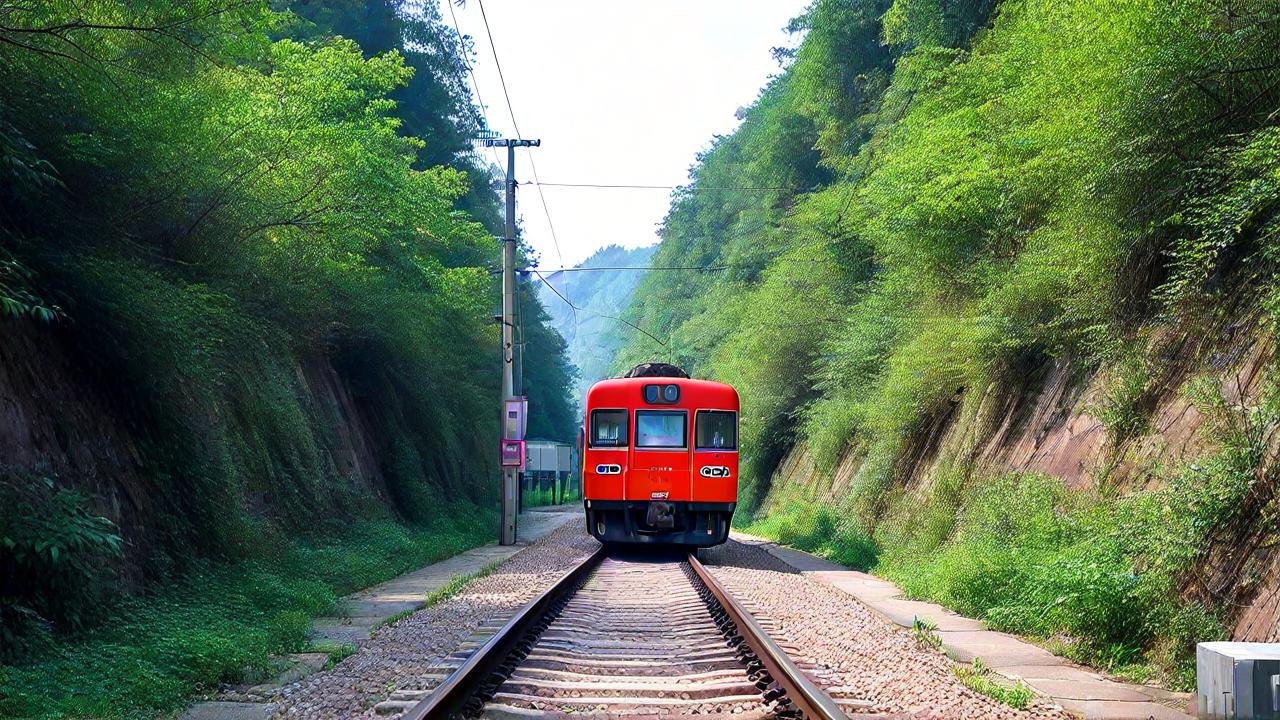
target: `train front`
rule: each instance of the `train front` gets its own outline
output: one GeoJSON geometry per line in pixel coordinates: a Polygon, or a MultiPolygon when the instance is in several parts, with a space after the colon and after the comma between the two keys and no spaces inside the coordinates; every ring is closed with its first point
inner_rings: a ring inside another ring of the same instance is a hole
{"type": "Polygon", "coordinates": [[[738,468],[738,394],[732,386],[718,382],[666,376],[642,376],[606,380],[596,383],[587,394],[584,459],[584,506],[588,529],[593,536],[604,543],[649,543],[707,547],[725,542],[736,503],[738,468]]]}

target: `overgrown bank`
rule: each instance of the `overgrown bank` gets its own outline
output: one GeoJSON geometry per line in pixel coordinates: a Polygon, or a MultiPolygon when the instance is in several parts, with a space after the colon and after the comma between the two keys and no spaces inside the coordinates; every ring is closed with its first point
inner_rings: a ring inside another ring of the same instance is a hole
{"type": "Polygon", "coordinates": [[[661,356],[735,385],[743,394],[744,506],[757,512],[758,528],[898,578],[916,595],[935,598],[1108,667],[1186,685],[1191,642],[1220,634],[1256,637],[1268,623],[1248,619],[1278,576],[1265,545],[1272,492],[1269,344],[1274,334],[1275,243],[1280,205],[1280,68],[1275,59],[1280,21],[1270,4],[1053,2],[1034,0],[958,3],[929,0],[819,0],[793,27],[805,37],[732,135],[716,140],[673,200],[654,265],[728,267],[695,277],[651,274],[638,291],[627,317],[667,343],[634,336],[617,366],[661,356]],[[1213,570],[1225,556],[1253,558],[1229,573],[1213,570]],[[1245,359],[1252,363],[1246,390],[1233,387],[1245,359]]]}
{"type": "Polygon", "coordinates": [[[29,718],[86,717],[136,718],[181,709],[194,694],[215,692],[223,682],[263,681],[273,676],[273,658],[285,653],[320,650],[339,658],[350,649],[311,644],[312,617],[333,613],[339,597],[491,540],[492,512],[480,522],[443,519],[418,527],[389,522],[361,522],[343,535],[314,543],[301,543],[282,536],[273,550],[233,563],[200,563],[173,584],[154,587],[149,597],[129,600],[111,609],[108,617],[91,629],[69,636],[48,638],[42,652],[21,665],[0,667],[0,717],[29,718]]]}
{"type": "MultiPolygon", "coordinates": [[[[307,617],[326,610],[334,596],[483,540],[493,529],[497,328],[489,322],[498,249],[488,228],[498,216],[488,170],[468,147],[478,119],[466,87],[462,40],[429,8],[398,2],[308,2],[292,14],[280,4],[228,2],[101,2],[0,4],[0,487],[0,716],[145,716],[264,663],[270,653],[296,648],[307,617]]],[[[572,421],[563,343],[538,308],[526,313],[526,341],[540,345],[525,367],[536,432],[567,439],[572,421]]]]}
{"type": "MultiPolygon", "coordinates": [[[[857,486],[863,458],[851,453],[838,471],[822,471],[806,460],[803,446],[775,477],[771,493],[751,530],[856,567],[869,568],[897,582],[909,596],[935,600],[998,629],[1034,637],[1056,652],[1140,681],[1157,680],[1185,689],[1194,685],[1194,643],[1255,631],[1240,629],[1238,609],[1260,593],[1264,599],[1277,580],[1265,555],[1266,537],[1272,532],[1269,458],[1280,416],[1275,393],[1240,373],[1196,375],[1159,391],[1151,423],[1117,443],[1100,417],[1118,379],[1104,372],[1078,381],[1080,395],[1059,405],[1051,387],[1032,387],[1023,395],[987,387],[982,403],[990,414],[960,411],[920,443],[924,461],[907,468],[873,525],[864,522],[868,499],[857,486]],[[1059,443],[1070,428],[1098,445],[1082,456],[1079,447],[1059,443]],[[1054,404],[1061,414],[1045,423],[1040,413],[1054,404]],[[1077,466],[1061,476],[1046,471],[1067,462],[1077,466]],[[1028,456],[1019,451],[1038,436],[1041,444],[1028,456]]],[[[1261,621],[1270,633],[1275,617],[1261,621]]]]}

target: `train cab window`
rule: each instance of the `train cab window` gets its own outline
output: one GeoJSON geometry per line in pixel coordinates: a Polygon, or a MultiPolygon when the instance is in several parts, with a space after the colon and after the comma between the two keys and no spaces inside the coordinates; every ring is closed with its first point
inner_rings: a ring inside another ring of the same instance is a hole
{"type": "Polygon", "coordinates": [[[626,447],[628,435],[627,418],[627,410],[617,409],[619,410],[593,410],[591,414],[591,421],[590,446],[598,448],[603,447],[626,447]]]}
{"type": "Polygon", "coordinates": [[[728,411],[698,411],[696,421],[696,448],[700,450],[735,450],[737,446],[737,413],[728,411]]]}
{"type": "Polygon", "coordinates": [[[687,412],[667,410],[637,410],[636,415],[636,448],[682,449],[687,447],[687,412]]]}

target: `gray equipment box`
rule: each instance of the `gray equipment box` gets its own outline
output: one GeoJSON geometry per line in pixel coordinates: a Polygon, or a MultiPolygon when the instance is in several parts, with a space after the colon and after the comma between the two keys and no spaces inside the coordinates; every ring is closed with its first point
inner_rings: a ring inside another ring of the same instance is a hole
{"type": "Polygon", "coordinates": [[[1216,720],[1229,720],[1280,719],[1280,644],[1237,642],[1209,642],[1198,644],[1196,653],[1198,717],[1216,720]]]}

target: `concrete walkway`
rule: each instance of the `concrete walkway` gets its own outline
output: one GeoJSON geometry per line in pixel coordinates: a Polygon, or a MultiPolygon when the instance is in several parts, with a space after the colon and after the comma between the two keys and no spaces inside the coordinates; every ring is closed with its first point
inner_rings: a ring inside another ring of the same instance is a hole
{"type": "Polygon", "coordinates": [[[1129,684],[1109,679],[1015,636],[986,629],[983,622],[958,615],[937,604],[906,599],[893,583],[764,539],[734,532],[732,536],[736,541],[760,546],[804,575],[844,591],[894,623],[910,629],[917,618],[935,623],[945,652],[955,660],[967,663],[978,657],[993,670],[1011,679],[1023,681],[1039,694],[1050,698],[1064,708],[1092,720],[1188,720],[1192,717],[1174,708],[1187,709],[1192,696],[1155,687],[1129,684]]]}
{"type": "Polygon", "coordinates": [[[512,546],[487,545],[476,548],[348,596],[338,604],[339,616],[316,619],[312,638],[358,645],[369,639],[373,630],[389,618],[400,613],[417,609],[430,594],[444,586],[456,577],[472,574],[510,557],[524,547],[534,543],[568,522],[575,520],[582,521],[584,511],[576,504],[526,510],[517,520],[517,544],[512,546]]]}
{"type": "MultiPolygon", "coordinates": [[[[503,561],[569,522],[582,521],[583,512],[579,504],[530,509],[520,514],[517,523],[517,544],[512,546],[485,545],[410,572],[348,596],[338,603],[339,616],[316,618],[312,633],[313,640],[358,646],[368,640],[377,627],[397,614],[413,611],[422,606],[428,596],[457,577],[474,574],[492,564],[503,561]]],[[[267,720],[275,713],[276,704],[250,701],[268,695],[277,688],[296,681],[324,667],[328,659],[327,653],[302,653],[280,658],[282,673],[268,682],[226,692],[223,700],[197,703],[180,716],[180,720],[267,720]]]]}

